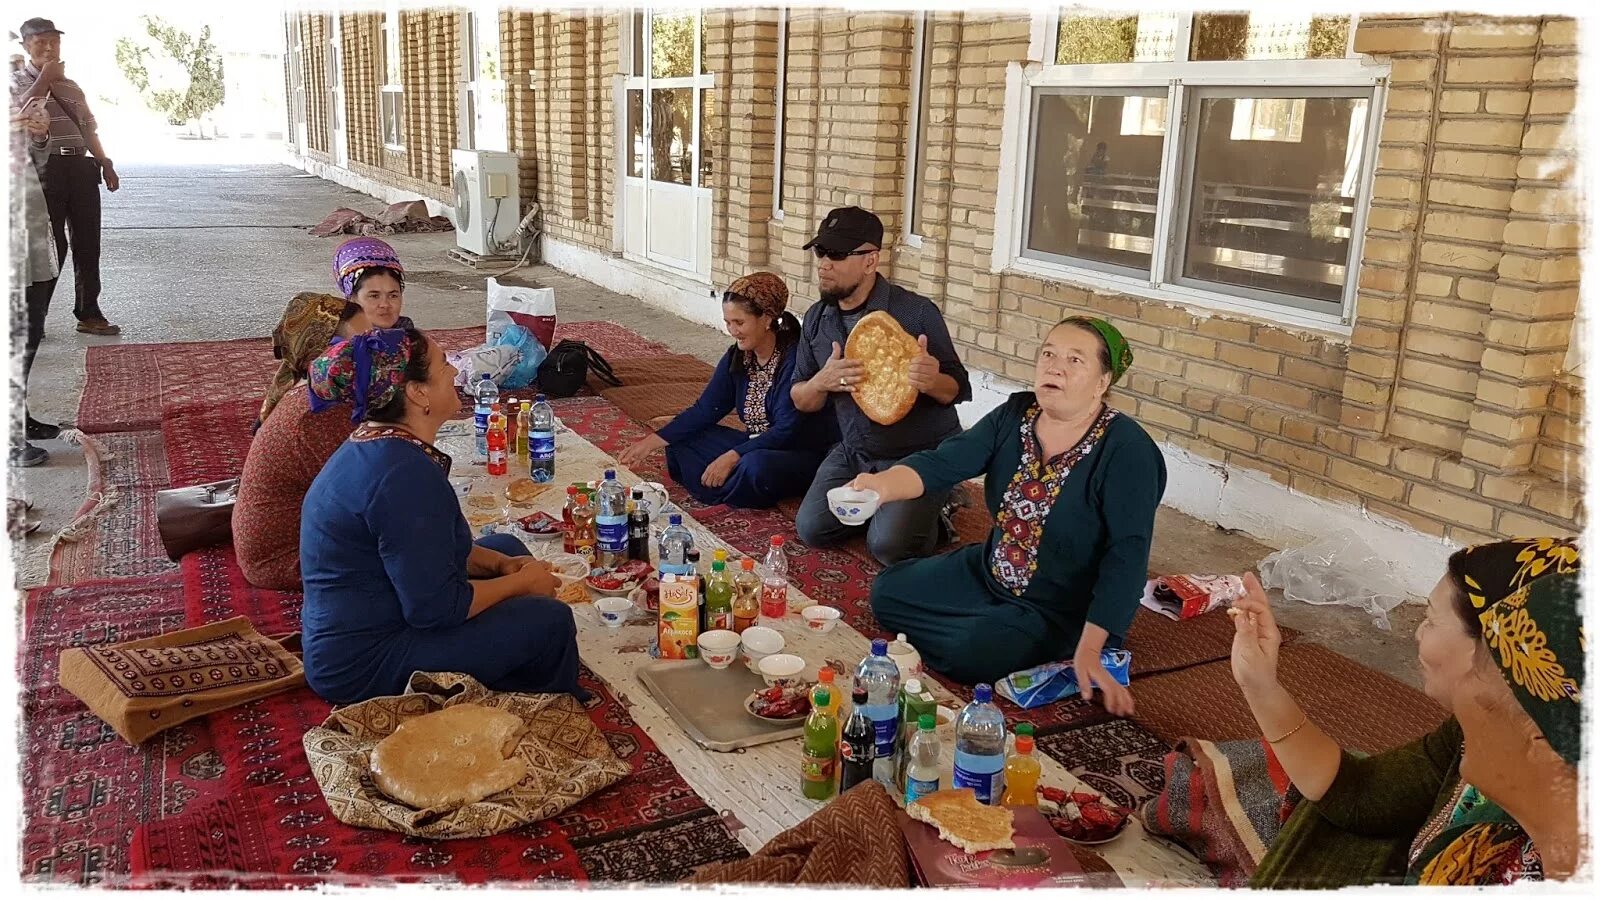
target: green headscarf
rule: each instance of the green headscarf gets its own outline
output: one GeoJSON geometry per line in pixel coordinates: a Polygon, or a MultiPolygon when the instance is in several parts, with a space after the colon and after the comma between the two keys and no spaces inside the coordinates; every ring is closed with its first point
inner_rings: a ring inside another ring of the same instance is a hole
{"type": "Polygon", "coordinates": [[[1450,575],[1465,594],[1480,623],[1483,639],[1516,699],[1552,747],[1567,762],[1576,765],[1581,746],[1582,718],[1581,698],[1586,662],[1586,645],[1579,583],[1581,560],[1577,544],[1570,539],[1532,538],[1491,543],[1463,550],[1450,559],[1450,575]]]}
{"type": "Polygon", "coordinates": [[[1103,319],[1080,316],[1065,319],[1062,324],[1070,324],[1091,329],[1100,335],[1109,351],[1111,382],[1116,383],[1132,364],[1133,354],[1126,340],[1112,324],[1103,319]]]}

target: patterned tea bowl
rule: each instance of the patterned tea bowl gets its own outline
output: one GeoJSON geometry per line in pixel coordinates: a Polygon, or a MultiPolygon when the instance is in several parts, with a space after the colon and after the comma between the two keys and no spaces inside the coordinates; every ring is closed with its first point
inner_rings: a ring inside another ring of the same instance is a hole
{"type": "Polygon", "coordinates": [[[729,630],[718,629],[705,632],[699,636],[698,643],[701,659],[714,669],[725,669],[731,665],[737,655],[741,640],[739,634],[729,630]]]}
{"type": "Polygon", "coordinates": [[[828,633],[838,624],[842,615],[841,611],[835,608],[821,605],[814,605],[807,607],[801,611],[801,615],[810,630],[824,634],[828,633]]]}
{"type": "Polygon", "coordinates": [[[856,490],[844,485],[827,492],[829,508],[842,523],[848,525],[862,525],[875,514],[879,504],[879,496],[876,492],[868,490],[856,490]]]}

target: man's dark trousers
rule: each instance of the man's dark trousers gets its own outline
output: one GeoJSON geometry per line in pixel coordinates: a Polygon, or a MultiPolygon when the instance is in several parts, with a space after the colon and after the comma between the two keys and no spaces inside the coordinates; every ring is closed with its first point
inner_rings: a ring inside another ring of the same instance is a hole
{"type": "Polygon", "coordinates": [[[101,200],[98,160],[85,156],[52,154],[41,176],[58,256],[58,264],[64,261],[70,243],[75,279],[75,316],[81,322],[99,322],[105,319],[100,307],[101,200]]]}

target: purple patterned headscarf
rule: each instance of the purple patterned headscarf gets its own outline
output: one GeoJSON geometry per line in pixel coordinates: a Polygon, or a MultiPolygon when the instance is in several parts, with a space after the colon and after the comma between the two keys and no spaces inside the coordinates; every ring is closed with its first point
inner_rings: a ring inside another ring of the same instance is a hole
{"type": "Polygon", "coordinates": [[[333,404],[348,403],[353,407],[352,422],[358,423],[365,419],[369,409],[385,406],[402,386],[413,343],[403,329],[381,329],[350,337],[334,344],[310,364],[309,371],[310,405],[313,412],[319,412],[333,404]]]}
{"type": "Polygon", "coordinates": [[[353,296],[357,277],[363,269],[375,267],[388,268],[400,272],[404,270],[394,249],[387,243],[375,237],[357,237],[346,242],[337,249],[333,261],[333,271],[336,283],[346,299],[353,296]]]}

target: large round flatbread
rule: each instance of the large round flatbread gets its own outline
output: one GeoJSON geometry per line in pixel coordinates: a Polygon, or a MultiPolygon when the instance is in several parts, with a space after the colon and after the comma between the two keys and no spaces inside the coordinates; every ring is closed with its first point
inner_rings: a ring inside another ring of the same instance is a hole
{"type": "Polygon", "coordinates": [[[893,425],[905,417],[916,403],[918,392],[910,383],[909,368],[912,361],[921,354],[920,346],[890,314],[875,310],[863,317],[852,330],[847,340],[844,354],[846,358],[862,362],[866,373],[864,381],[855,388],[854,397],[857,404],[870,419],[881,425],[893,425]]]}
{"type": "Polygon", "coordinates": [[[511,755],[527,725],[520,717],[504,710],[464,702],[401,723],[394,733],[379,742],[370,756],[373,782],[382,793],[418,810],[450,810],[469,805],[512,787],[529,773],[525,761],[511,755]]]}
{"type": "Polygon", "coordinates": [[[994,849],[1014,849],[1013,833],[1014,827],[1012,811],[1002,806],[987,806],[979,803],[971,789],[964,788],[937,791],[923,796],[906,806],[906,811],[912,818],[934,826],[938,830],[940,838],[972,854],[994,849]]]}

